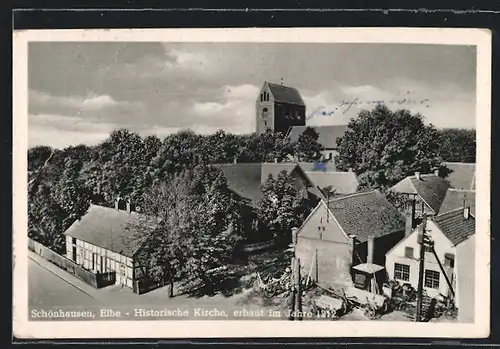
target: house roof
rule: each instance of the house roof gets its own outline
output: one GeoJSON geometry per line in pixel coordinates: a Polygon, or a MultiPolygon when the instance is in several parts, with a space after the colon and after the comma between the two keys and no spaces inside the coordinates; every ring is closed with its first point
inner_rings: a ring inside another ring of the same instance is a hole
{"type": "Polygon", "coordinates": [[[361,242],[367,241],[370,237],[378,237],[405,230],[405,220],[403,216],[378,190],[366,192],[343,196],[333,199],[328,202],[328,207],[335,218],[341,227],[347,235],[356,235],[356,239],[361,242]]]}
{"type": "Polygon", "coordinates": [[[351,194],[356,192],[358,188],[359,184],[356,176],[354,172],[334,172],[312,171],[305,171],[306,176],[307,176],[315,187],[319,187],[323,190],[326,188],[330,187],[330,192],[334,192],[337,194],[351,194]]]}
{"type": "Polygon", "coordinates": [[[309,126],[292,126],[289,131],[288,136],[291,142],[296,142],[299,138],[299,137],[305,130],[308,127],[315,129],[319,136],[317,141],[326,149],[337,149],[337,139],[344,136],[345,132],[347,129],[347,125],[333,125],[313,126],[309,126]]]}
{"type": "Polygon", "coordinates": [[[337,172],[337,170],[334,162],[330,162],[320,163],[320,167],[317,162],[298,162],[298,164],[302,169],[304,172],[306,171],[310,171],[331,172],[337,172]]]}
{"type": "Polygon", "coordinates": [[[471,190],[475,190],[475,182],[476,164],[474,163],[445,162],[442,164],[452,171],[444,178],[449,181],[451,187],[456,189],[471,190]]]}
{"type": "Polygon", "coordinates": [[[391,188],[391,191],[398,193],[409,194],[414,194],[419,196],[435,214],[437,214],[448,189],[449,185],[446,180],[433,174],[421,174],[419,180],[414,176],[409,176],[399,182],[391,188]]]}
{"type": "Polygon", "coordinates": [[[227,164],[216,164],[212,165],[221,169],[227,179],[228,187],[234,192],[241,197],[248,199],[252,204],[256,205],[262,197],[261,182],[262,163],[231,163],[227,164]]]}
{"type": "Polygon", "coordinates": [[[471,216],[467,219],[464,218],[463,213],[463,208],[458,208],[458,209],[445,213],[439,215],[433,218],[433,221],[439,228],[443,233],[453,244],[455,246],[459,244],[467,239],[471,236],[475,234],[475,218],[471,216]]]}
{"type": "Polygon", "coordinates": [[[454,189],[449,188],[439,210],[439,214],[449,212],[459,208],[463,208],[463,201],[465,196],[466,204],[471,208],[471,214],[475,217],[475,191],[454,189]]]}
{"type": "Polygon", "coordinates": [[[266,182],[269,177],[269,175],[272,175],[275,180],[281,171],[286,171],[288,175],[298,167],[297,163],[262,163],[261,176],[261,182],[262,184],[266,183],[266,182]]]}
{"type": "Polygon", "coordinates": [[[292,87],[282,85],[268,82],[267,83],[275,101],[278,102],[288,103],[297,105],[306,106],[298,90],[292,87]]]}
{"type": "Polygon", "coordinates": [[[94,245],[131,258],[140,247],[140,242],[136,236],[136,231],[132,225],[139,223],[140,215],[134,212],[128,213],[127,211],[91,204],[87,212],[81,219],[74,222],[63,234],[70,236],[94,245]]]}

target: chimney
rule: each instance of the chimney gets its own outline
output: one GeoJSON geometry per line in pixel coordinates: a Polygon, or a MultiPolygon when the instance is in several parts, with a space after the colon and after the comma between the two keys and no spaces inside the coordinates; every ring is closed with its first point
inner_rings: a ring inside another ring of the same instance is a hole
{"type": "Polygon", "coordinates": [[[274,158],[274,163],[278,163],[278,158],[274,158]]]}
{"type": "Polygon", "coordinates": [[[351,262],[352,266],[354,266],[359,263],[355,263],[355,259],[356,253],[355,249],[356,243],[356,235],[352,234],[351,233],[348,237],[351,239],[350,244],[351,246],[352,244],[352,253],[351,262]]]}
{"type": "Polygon", "coordinates": [[[297,236],[299,228],[295,227],[294,226],[291,230],[292,234],[292,244],[295,246],[297,243],[297,236]]]}
{"type": "Polygon", "coordinates": [[[373,263],[374,247],[374,237],[369,237],[367,241],[367,263],[373,263]]]}
{"type": "Polygon", "coordinates": [[[119,206],[121,199],[119,195],[115,200],[115,209],[118,210],[119,210],[119,206]]]}
{"type": "Polygon", "coordinates": [[[439,168],[435,168],[434,171],[434,175],[438,177],[439,177],[439,171],[440,173],[439,168]]]}
{"type": "Polygon", "coordinates": [[[464,194],[463,201],[463,214],[464,220],[468,220],[470,217],[470,208],[471,207],[467,206],[466,199],[466,194],[464,194]]]}
{"type": "Polygon", "coordinates": [[[130,213],[131,211],[131,203],[130,199],[127,199],[126,204],[126,209],[127,213],[130,213]]]}
{"type": "Polygon", "coordinates": [[[470,207],[466,206],[465,208],[464,206],[464,213],[463,211],[464,219],[467,220],[470,218],[470,207]]]}
{"type": "Polygon", "coordinates": [[[354,169],[350,168],[349,167],[348,172],[353,172],[353,170],[354,169]]]}
{"type": "Polygon", "coordinates": [[[237,163],[238,161],[237,157],[235,156],[233,159],[233,163],[237,163]]]}
{"type": "Polygon", "coordinates": [[[415,203],[416,205],[415,199],[409,199],[406,205],[405,216],[406,221],[405,228],[405,237],[410,235],[412,232],[414,228],[415,220],[415,203]]]}
{"type": "Polygon", "coordinates": [[[420,172],[415,172],[415,178],[418,180],[420,180],[420,172]]]}

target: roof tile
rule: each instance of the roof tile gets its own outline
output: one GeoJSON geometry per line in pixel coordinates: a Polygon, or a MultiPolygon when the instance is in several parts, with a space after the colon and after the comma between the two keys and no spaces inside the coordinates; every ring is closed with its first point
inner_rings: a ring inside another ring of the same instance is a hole
{"type": "Polygon", "coordinates": [[[463,211],[463,207],[455,210],[436,216],[433,220],[443,233],[453,244],[455,246],[459,244],[467,239],[471,236],[475,234],[475,219],[472,215],[467,219],[464,218],[463,211]]]}
{"type": "Polygon", "coordinates": [[[359,241],[363,242],[372,237],[378,237],[405,230],[405,220],[403,216],[378,190],[366,192],[343,196],[333,199],[328,202],[328,207],[344,231],[349,235],[354,234],[359,241]]]}

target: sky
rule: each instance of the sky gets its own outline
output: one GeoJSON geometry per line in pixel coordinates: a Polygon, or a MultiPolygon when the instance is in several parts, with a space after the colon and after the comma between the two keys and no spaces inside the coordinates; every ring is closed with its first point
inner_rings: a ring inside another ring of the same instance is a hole
{"type": "Polygon", "coordinates": [[[250,133],[255,131],[255,103],[260,89],[266,80],[297,88],[305,102],[309,125],[345,124],[363,109],[373,109],[372,101],[383,101],[392,110],[403,108],[423,115],[426,122],[441,127],[475,128],[476,82],[476,48],[467,46],[400,44],[278,43],[181,43],[139,42],[30,42],[28,52],[28,122],[29,146],[46,145],[58,148],[80,144],[94,145],[104,140],[114,129],[127,128],[144,136],[154,134],[162,139],[173,132],[188,128],[200,133],[212,133],[219,129],[235,133],[250,133]]]}

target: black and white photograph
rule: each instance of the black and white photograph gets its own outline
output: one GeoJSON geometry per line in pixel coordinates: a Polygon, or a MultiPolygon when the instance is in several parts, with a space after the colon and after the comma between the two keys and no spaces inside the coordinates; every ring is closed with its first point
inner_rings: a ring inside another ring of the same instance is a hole
{"type": "Polygon", "coordinates": [[[14,284],[15,326],[20,334],[51,337],[110,336],[144,337],[237,336],[236,330],[248,335],[409,336],[479,336],[487,333],[489,317],[489,227],[490,37],[486,31],[461,29],[445,31],[392,29],[314,29],[287,29],[126,31],[30,31],[14,34],[14,138],[14,284]]]}

